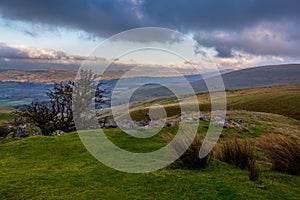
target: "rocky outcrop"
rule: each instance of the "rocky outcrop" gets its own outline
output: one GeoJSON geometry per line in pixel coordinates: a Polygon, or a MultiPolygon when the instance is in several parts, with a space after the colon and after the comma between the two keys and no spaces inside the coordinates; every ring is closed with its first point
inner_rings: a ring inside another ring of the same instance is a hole
{"type": "Polygon", "coordinates": [[[176,121],[165,122],[161,120],[159,121],[155,121],[141,122],[126,120],[121,120],[117,123],[113,121],[111,122],[107,121],[104,127],[102,128],[119,128],[126,129],[137,128],[141,128],[160,127],[171,127],[177,125],[181,123],[196,122],[202,122],[200,121],[209,122],[211,121],[215,124],[214,125],[223,127],[224,128],[240,127],[244,122],[240,119],[235,120],[233,119],[226,119],[224,120],[223,116],[216,116],[213,121],[211,120],[211,117],[207,116],[202,116],[198,117],[183,117],[183,118],[176,121]]]}

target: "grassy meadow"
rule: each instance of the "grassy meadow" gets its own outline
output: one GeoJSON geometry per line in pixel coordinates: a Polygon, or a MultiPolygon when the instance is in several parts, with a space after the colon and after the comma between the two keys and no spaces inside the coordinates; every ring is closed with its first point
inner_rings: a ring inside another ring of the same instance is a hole
{"type": "MultiPolygon", "coordinates": [[[[238,138],[249,142],[253,148],[255,162],[259,175],[258,181],[249,181],[249,171],[221,161],[213,157],[207,167],[203,169],[190,169],[174,163],[163,169],[153,172],[141,174],[134,174],[117,171],[104,165],[89,154],[76,132],[63,135],[44,137],[35,136],[22,139],[0,139],[0,199],[300,199],[300,177],[276,170],[272,170],[272,159],[258,146],[272,140],[278,136],[300,138],[300,131],[299,112],[296,108],[300,102],[295,100],[300,97],[300,86],[278,86],[258,88],[234,90],[227,91],[229,111],[226,118],[243,120],[243,126],[224,128],[216,147],[226,142],[238,138]]],[[[149,152],[160,148],[166,145],[165,134],[176,134],[178,126],[163,128],[158,135],[145,139],[130,137],[119,129],[105,129],[105,133],[113,143],[126,150],[134,152],[149,152]]],[[[132,107],[132,115],[139,120],[143,120],[143,113],[151,103],[158,102],[169,107],[169,119],[173,119],[178,115],[176,98],[169,97],[134,103],[132,107]]],[[[198,130],[199,135],[204,136],[210,122],[201,121],[198,130]]],[[[200,106],[206,105],[210,98],[205,94],[199,94],[198,97],[200,106]]],[[[2,109],[1,119],[8,120],[11,116],[11,110],[2,109]]]]}
{"type": "MultiPolygon", "coordinates": [[[[255,88],[235,89],[226,91],[227,103],[227,110],[245,110],[258,112],[273,113],[290,117],[300,120],[300,109],[299,111],[300,104],[300,85],[284,85],[280,86],[259,87],[255,88]]],[[[145,120],[150,106],[154,103],[163,105],[168,113],[168,118],[173,116],[178,117],[180,113],[180,107],[176,98],[177,97],[164,97],[145,101],[137,102],[131,104],[131,115],[133,119],[138,120],[145,120]]],[[[210,97],[208,93],[200,93],[197,94],[199,106],[200,111],[208,112],[210,108],[210,97]]]]}

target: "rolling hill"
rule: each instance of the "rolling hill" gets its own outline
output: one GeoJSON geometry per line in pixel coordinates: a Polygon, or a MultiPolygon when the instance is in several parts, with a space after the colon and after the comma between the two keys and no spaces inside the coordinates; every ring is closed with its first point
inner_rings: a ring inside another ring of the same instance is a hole
{"type": "MultiPolygon", "coordinates": [[[[244,69],[227,73],[222,76],[225,88],[229,89],[238,88],[245,88],[263,86],[283,85],[288,84],[300,84],[300,64],[290,64],[288,65],[280,65],[264,66],[244,69]]],[[[196,92],[202,92],[207,91],[204,80],[196,81],[191,83],[196,92]]]]}
{"type": "MultiPolygon", "coordinates": [[[[300,64],[287,64],[285,65],[279,65],[265,66],[250,68],[229,72],[222,75],[223,81],[226,89],[245,88],[257,87],[264,86],[270,86],[292,84],[300,84],[300,64]]],[[[154,98],[173,95],[171,91],[165,87],[161,86],[154,86],[152,87],[148,87],[137,90],[132,98],[132,101],[144,100],[154,98]]],[[[208,91],[205,81],[203,80],[192,81],[191,84],[196,93],[204,92],[208,91]]],[[[172,85],[180,89],[180,87],[185,88],[180,84],[172,85]]],[[[215,79],[215,77],[212,77],[211,80],[215,79]]]]}
{"type": "MultiPolygon", "coordinates": [[[[299,111],[300,103],[300,85],[281,85],[279,86],[271,86],[248,88],[227,90],[226,94],[227,98],[227,110],[245,110],[259,112],[271,113],[283,115],[289,117],[300,120],[300,109],[299,111]]],[[[163,105],[167,112],[168,117],[172,118],[178,116],[181,111],[176,97],[172,96],[167,96],[169,97],[164,97],[141,101],[131,103],[131,115],[134,120],[140,121],[147,120],[147,114],[149,111],[149,107],[154,104],[158,104],[163,105]]],[[[200,93],[197,94],[199,106],[201,111],[208,112],[210,109],[210,97],[208,93],[200,93]]]]}

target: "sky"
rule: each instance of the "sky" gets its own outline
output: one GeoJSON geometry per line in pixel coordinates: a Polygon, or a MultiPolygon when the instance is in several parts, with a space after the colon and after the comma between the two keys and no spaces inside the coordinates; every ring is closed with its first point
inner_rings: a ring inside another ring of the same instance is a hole
{"type": "MultiPolygon", "coordinates": [[[[93,49],[102,42],[114,35],[127,30],[144,27],[160,27],[174,30],[185,34],[195,42],[193,52],[196,54],[205,51],[211,60],[222,69],[238,69],[263,65],[289,63],[300,63],[300,1],[295,0],[211,0],[127,0],[8,0],[0,0],[0,69],[12,69],[77,68],[83,61],[87,59],[93,49]]],[[[141,64],[145,66],[172,65],[183,69],[186,62],[175,59],[172,62],[165,57],[150,53],[142,55],[138,54],[117,61],[120,66],[124,66],[141,64]],[[153,62],[153,55],[157,58],[153,62]]],[[[137,42],[142,43],[159,43],[163,45],[178,45],[181,41],[170,41],[171,38],[162,35],[151,38],[156,41],[117,41],[114,45],[118,48],[128,47],[137,42]]],[[[98,56],[105,61],[110,61],[115,59],[110,52],[106,52],[98,56]]]]}

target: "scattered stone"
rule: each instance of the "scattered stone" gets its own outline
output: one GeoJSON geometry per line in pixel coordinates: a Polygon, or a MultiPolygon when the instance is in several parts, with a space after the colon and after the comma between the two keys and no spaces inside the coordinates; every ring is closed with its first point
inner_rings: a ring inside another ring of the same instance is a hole
{"type": "Polygon", "coordinates": [[[183,117],[182,122],[189,122],[193,121],[193,118],[184,118],[183,117]]]}
{"type": "Polygon", "coordinates": [[[223,128],[228,128],[228,123],[226,121],[223,126],[223,128]]]}
{"type": "Polygon", "coordinates": [[[233,122],[232,125],[236,127],[240,127],[240,124],[236,122],[233,122]]]}
{"type": "Polygon", "coordinates": [[[165,125],[165,127],[170,127],[174,125],[172,122],[166,122],[165,125]]]}
{"type": "Polygon", "coordinates": [[[33,133],[32,136],[45,136],[39,133],[33,133]]]}
{"type": "Polygon", "coordinates": [[[165,123],[161,121],[150,121],[148,126],[159,127],[164,127],[165,125],[165,123]]]}
{"type": "MultiPolygon", "coordinates": [[[[207,121],[207,122],[211,121],[211,117],[207,116],[201,116],[199,117],[188,117],[178,118],[177,121],[171,122],[156,121],[142,122],[138,122],[127,120],[122,120],[117,123],[120,125],[120,128],[128,129],[135,128],[146,128],[144,129],[151,127],[169,127],[174,126],[181,123],[188,122],[207,121]]],[[[240,127],[244,121],[239,119],[235,120],[231,119],[225,120],[223,115],[216,115],[218,116],[214,117],[213,123],[218,126],[225,128],[236,127],[240,127]]],[[[107,123],[107,124],[105,128],[116,128],[118,127],[116,123],[114,122],[107,123]]]]}
{"type": "Polygon", "coordinates": [[[14,132],[14,127],[10,125],[10,126],[7,127],[7,131],[10,132],[14,132]]]}
{"type": "Polygon", "coordinates": [[[220,127],[224,127],[225,126],[225,122],[223,121],[218,121],[214,122],[214,124],[220,127]]]}
{"type": "Polygon", "coordinates": [[[240,124],[243,124],[244,122],[244,121],[240,119],[239,118],[236,122],[240,124]]]}
{"type": "Polygon", "coordinates": [[[66,134],[67,133],[61,130],[57,130],[54,132],[58,135],[66,134]]]}
{"type": "Polygon", "coordinates": [[[138,127],[143,127],[149,125],[149,122],[135,122],[135,126],[138,127]]]}
{"type": "Polygon", "coordinates": [[[194,121],[199,121],[199,118],[198,117],[194,117],[193,120],[194,121]]]}
{"type": "Polygon", "coordinates": [[[17,138],[21,138],[28,137],[29,135],[25,125],[19,125],[15,131],[14,132],[14,137],[17,138]]]}
{"type": "Polygon", "coordinates": [[[111,122],[106,124],[108,125],[104,128],[118,128],[118,126],[116,122],[111,122]]]}
{"type": "Polygon", "coordinates": [[[207,121],[205,122],[210,121],[210,117],[206,116],[200,116],[199,119],[201,121],[207,121]]]}

